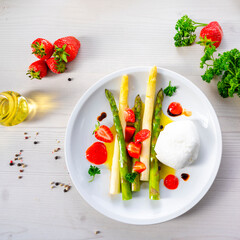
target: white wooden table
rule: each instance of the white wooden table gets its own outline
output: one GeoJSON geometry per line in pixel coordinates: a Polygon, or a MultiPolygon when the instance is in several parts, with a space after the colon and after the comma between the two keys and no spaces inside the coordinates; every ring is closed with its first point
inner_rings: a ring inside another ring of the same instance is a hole
{"type": "Polygon", "coordinates": [[[219,21],[224,30],[224,37],[219,51],[229,50],[235,47],[240,49],[240,1],[236,0],[227,1],[221,0],[186,1],[132,0],[128,1],[96,0],[64,0],[44,0],[40,1],[20,0],[0,0],[0,74],[1,78],[0,91],[13,90],[42,102],[34,119],[13,127],[0,127],[0,239],[46,240],[55,239],[61,240],[86,239],[135,239],[200,240],[211,239],[218,240],[240,240],[240,119],[240,99],[236,97],[231,99],[223,99],[218,95],[215,83],[209,84],[203,82],[200,76],[202,71],[199,67],[199,61],[203,51],[199,45],[177,49],[173,42],[175,20],[186,14],[200,22],[219,21]],[[191,210],[182,216],[166,223],[148,226],[137,226],[120,223],[103,216],[90,207],[81,197],[73,186],[69,192],[64,193],[61,187],[50,189],[50,182],[55,181],[72,184],[66,168],[63,149],[65,131],[70,114],[77,101],[88,88],[106,74],[125,67],[154,64],[173,70],[187,77],[203,91],[209,99],[217,113],[221,125],[223,137],[223,156],[219,172],[213,185],[205,197],[191,210]],[[71,35],[80,39],[82,45],[76,60],[69,64],[66,73],[58,75],[50,74],[41,81],[28,79],[25,74],[29,64],[37,59],[31,54],[30,44],[37,37],[46,38],[52,42],[58,38],[71,35]],[[20,149],[24,149],[23,160],[28,166],[22,174],[23,178],[19,179],[19,167],[9,167],[9,162],[20,149]],[[62,158],[55,160],[51,150],[57,147],[61,148],[58,154],[62,158]],[[27,140],[24,139],[24,131],[33,137],[27,140]],[[36,138],[39,144],[33,144],[36,131],[40,133],[36,138]],[[67,77],[71,77],[73,81],[69,82],[67,77]],[[101,231],[96,236],[95,231],[101,231]]]}

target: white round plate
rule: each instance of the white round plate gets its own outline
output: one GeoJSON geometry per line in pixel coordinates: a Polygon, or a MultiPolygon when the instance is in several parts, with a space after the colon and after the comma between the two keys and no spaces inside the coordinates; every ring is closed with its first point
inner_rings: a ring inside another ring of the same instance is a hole
{"type": "Polygon", "coordinates": [[[96,140],[92,134],[99,115],[103,112],[107,112],[107,118],[101,122],[110,127],[113,125],[112,115],[109,104],[105,96],[105,88],[111,90],[114,94],[115,98],[118,104],[119,93],[122,75],[127,74],[129,77],[129,106],[132,107],[134,102],[135,96],[139,93],[144,102],[149,71],[152,67],[134,67],[121,70],[108,75],[100,80],[87,91],[79,101],[73,111],[69,121],[66,133],[65,146],[65,153],[67,166],[73,182],[79,192],[86,202],[101,213],[111,218],[125,223],[134,224],[151,224],[163,222],[174,218],[186,212],[199,202],[209,189],[215,178],[220,164],[222,151],[222,140],[220,126],[215,111],[206,97],[194,84],[184,77],[174,72],[158,67],[157,84],[156,89],[165,88],[171,80],[173,86],[177,86],[177,92],[171,97],[165,97],[163,104],[163,112],[167,115],[166,111],[169,104],[174,101],[180,102],[182,106],[193,113],[192,117],[188,118],[184,116],[176,117],[172,120],[179,121],[186,118],[194,120],[200,135],[201,144],[199,156],[198,160],[190,166],[184,169],[180,170],[176,173],[179,178],[179,187],[175,190],[169,190],[164,187],[162,180],[160,183],[160,191],[161,199],[157,201],[149,200],[148,193],[148,183],[141,184],[141,191],[133,194],[132,200],[126,201],[122,201],[121,194],[113,196],[109,195],[109,183],[110,173],[105,165],[100,166],[101,170],[101,174],[96,176],[95,180],[89,183],[90,178],[88,171],[90,164],[85,157],[85,151],[96,140]],[[181,173],[188,173],[190,176],[189,180],[185,182],[181,179],[181,173]]]}

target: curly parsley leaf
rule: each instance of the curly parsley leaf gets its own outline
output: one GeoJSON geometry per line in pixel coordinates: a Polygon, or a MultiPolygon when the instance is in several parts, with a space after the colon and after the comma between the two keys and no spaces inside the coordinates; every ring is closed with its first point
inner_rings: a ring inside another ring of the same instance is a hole
{"type": "Polygon", "coordinates": [[[209,83],[211,82],[211,81],[214,77],[214,71],[212,67],[211,67],[209,68],[208,68],[202,76],[201,76],[203,80],[209,83]]]}
{"type": "Polygon", "coordinates": [[[216,53],[216,48],[213,44],[213,41],[212,44],[207,45],[204,50],[204,54],[202,58],[201,59],[200,68],[203,68],[205,64],[208,70],[208,67],[212,66],[214,66],[207,61],[214,61],[214,57],[213,55],[215,51],[216,53]]]}
{"type": "Polygon", "coordinates": [[[232,97],[236,94],[240,97],[240,53],[238,49],[234,49],[230,50],[218,55],[217,59],[213,57],[213,53],[216,52],[216,48],[210,44],[205,47],[205,51],[204,55],[201,59],[200,67],[202,68],[206,65],[206,69],[205,73],[201,76],[203,80],[209,83],[215,76],[220,76],[219,80],[217,84],[218,89],[219,93],[223,98],[232,97]],[[210,60],[212,64],[209,63],[210,60]]]}
{"type": "Polygon", "coordinates": [[[133,173],[127,173],[125,177],[128,182],[133,183],[137,175],[137,173],[135,172],[133,173]]]}
{"type": "Polygon", "coordinates": [[[196,34],[194,33],[197,27],[206,26],[207,24],[202,23],[198,23],[189,18],[187,15],[182,16],[177,22],[175,26],[175,30],[177,31],[176,35],[174,36],[175,44],[176,47],[188,46],[195,42],[196,37],[196,34]]]}
{"type": "Polygon", "coordinates": [[[169,86],[164,89],[164,94],[167,96],[171,97],[172,96],[174,92],[176,92],[177,87],[176,86],[172,86],[171,83],[171,81],[169,81],[169,86]]]}
{"type": "Polygon", "coordinates": [[[99,168],[95,166],[90,165],[90,167],[88,171],[88,173],[91,177],[92,175],[92,179],[88,182],[92,182],[94,179],[96,174],[101,174],[101,172],[99,168]]]}

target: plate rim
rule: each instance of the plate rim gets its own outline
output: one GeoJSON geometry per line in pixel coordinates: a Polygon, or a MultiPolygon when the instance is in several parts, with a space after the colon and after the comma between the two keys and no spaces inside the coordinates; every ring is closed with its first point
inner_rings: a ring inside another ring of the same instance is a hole
{"type": "Polygon", "coordinates": [[[106,216],[114,220],[124,223],[136,225],[147,225],[161,223],[174,219],[185,213],[195,206],[200,200],[204,197],[211,187],[217,175],[220,165],[222,157],[222,135],[220,126],[218,118],[216,113],[212,105],[204,93],[192,82],[188,79],[182,75],[174,71],[161,67],[157,67],[158,72],[161,71],[165,71],[174,74],[180,78],[184,79],[188,84],[186,85],[193,87],[199,94],[203,96],[209,108],[215,125],[217,140],[217,146],[219,150],[216,157],[216,161],[214,170],[211,175],[211,177],[207,183],[199,193],[195,196],[193,201],[181,209],[165,217],[148,219],[141,219],[134,223],[131,219],[107,212],[103,209],[100,209],[95,206],[92,201],[82,194],[81,190],[78,186],[71,172],[71,168],[69,158],[70,146],[69,141],[70,143],[71,132],[74,124],[75,118],[77,114],[88,98],[95,91],[100,87],[115,77],[131,73],[135,71],[149,71],[153,66],[135,66],[121,69],[113,72],[104,76],[86,90],[86,91],[80,98],[74,107],[69,118],[66,129],[64,146],[65,160],[69,174],[74,185],[81,196],[84,200],[88,204],[97,211],[106,216]]]}

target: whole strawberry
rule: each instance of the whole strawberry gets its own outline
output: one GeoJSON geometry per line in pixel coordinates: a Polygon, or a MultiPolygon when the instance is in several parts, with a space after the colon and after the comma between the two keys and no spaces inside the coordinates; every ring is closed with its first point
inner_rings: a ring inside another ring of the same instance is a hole
{"type": "Polygon", "coordinates": [[[221,27],[217,21],[212,21],[214,22],[211,22],[201,30],[200,34],[200,38],[204,40],[201,41],[208,40],[206,39],[213,41],[211,42],[216,42],[213,45],[217,48],[220,44],[223,36],[223,32],[221,27]]]}
{"type": "Polygon", "coordinates": [[[56,59],[52,58],[51,58],[46,61],[47,65],[52,72],[58,74],[63,73],[65,71],[66,67],[66,66],[65,62],[61,61],[57,61],[56,59]]]}
{"type": "Polygon", "coordinates": [[[76,57],[80,47],[80,41],[74,37],[72,36],[67,36],[69,37],[64,37],[59,39],[54,42],[54,53],[53,55],[55,59],[59,61],[70,62],[76,58],[74,57],[76,57]]]}
{"type": "Polygon", "coordinates": [[[42,38],[37,38],[36,41],[35,39],[31,45],[32,50],[32,54],[33,54],[38,58],[42,60],[44,60],[48,59],[52,56],[53,52],[54,49],[52,44],[47,40],[42,38]]]}
{"type": "Polygon", "coordinates": [[[26,75],[29,75],[29,78],[34,79],[41,79],[47,75],[47,66],[44,60],[39,60],[35,62],[34,62],[29,66],[29,70],[27,71],[26,75]]]}

